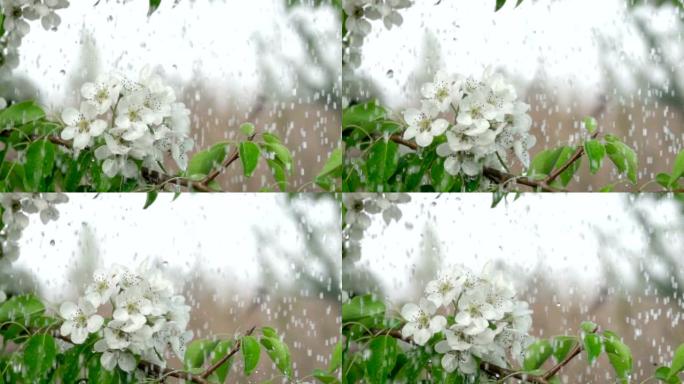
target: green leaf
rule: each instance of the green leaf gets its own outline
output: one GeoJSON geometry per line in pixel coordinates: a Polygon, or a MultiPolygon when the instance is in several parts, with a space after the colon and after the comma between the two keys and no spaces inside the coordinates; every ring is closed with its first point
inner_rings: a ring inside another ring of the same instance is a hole
{"type": "Polygon", "coordinates": [[[444,166],[444,162],[447,158],[439,158],[433,163],[430,174],[433,186],[437,192],[447,192],[451,190],[454,185],[457,181],[457,177],[453,176],[445,171],[444,166]]]}
{"type": "Polygon", "coordinates": [[[254,124],[253,124],[249,122],[244,122],[246,123],[241,124],[239,128],[242,133],[246,136],[253,136],[256,130],[254,124]]]}
{"type": "Polygon", "coordinates": [[[505,5],[506,1],[507,0],[496,0],[496,4],[495,11],[498,11],[505,5]]]}
{"type": "MultiPolygon", "coordinates": [[[[227,355],[232,348],[235,343],[231,340],[223,340],[218,342],[211,352],[212,358],[211,364],[216,364],[220,360],[227,355]]],[[[225,380],[229,372],[233,362],[233,358],[232,357],[220,366],[212,375],[221,383],[225,382],[225,380]]]]}
{"type": "Polygon", "coordinates": [[[216,167],[220,166],[224,159],[229,148],[228,143],[218,143],[209,148],[209,149],[197,152],[190,160],[186,171],[186,175],[206,175],[212,171],[216,167]]]}
{"type": "Polygon", "coordinates": [[[76,191],[80,185],[81,181],[91,166],[93,157],[91,151],[82,151],[76,159],[70,159],[68,168],[64,178],[64,190],[71,192],[76,191]]]}
{"type": "Polygon", "coordinates": [[[21,322],[28,319],[33,316],[44,312],[45,308],[41,301],[36,296],[29,294],[25,295],[15,296],[9,299],[0,306],[0,324],[9,321],[21,322]]]}
{"type": "Polygon", "coordinates": [[[537,154],[532,161],[529,168],[528,173],[529,176],[534,178],[536,176],[544,176],[550,174],[555,167],[562,152],[564,147],[552,149],[542,151],[537,154]]]}
{"type": "Polygon", "coordinates": [[[630,374],[632,370],[632,355],[628,346],[622,342],[616,334],[609,331],[604,331],[604,344],[606,353],[608,356],[610,364],[612,365],[621,383],[628,383],[630,374]]]}
{"type": "MultiPolygon", "coordinates": [[[[559,186],[566,187],[572,179],[572,178],[579,168],[581,162],[581,158],[572,163],[568,168],[566,168],[552,184],[554,186],[559,186]]],[[[568,162],[572,157],[576,150],[574,147],[566,146],[561,148],[561,150],[554,168],[560,168],[568,162]]]]}
{"type": "Polygon", "coordinates": [[[275,329],[271,327],[262,327],[261,330],[263,336],[273,338],[279,338],[275,329]]]}
{"type": "Polygon", "coordinates": [[[600,354],[602,350],[602,342],[600,336],[592,333],[584,335],[583,345],[587,355],[587,360],[590,366],[597,359],[600,354]]]}
{"type": "Polygon", "coordinates": [[[577,338],[573,336],[558,336],[553,339],[553,356],[556,362],[559,362],[563,360],[577,343],[577,338]]]}
{"type": "Polygon", "coordinates": [[[72,347],[63,353],[64,357],[59,369],[61,374],[62,382],[65,383],[73,383],[77,382],[79,376],[82,368],[85,364],[85,357],[83,353],[86,346],[87,345],[83,344],[72,347]]]}
{"type": "Polygon", "coordinates": [[[342,157],[343,153],[342,148],[338,148],[333,150],[330,155],[328,159],[322,169],[317,176],[317,178],[326,177],[332,175],[341,171],[342,167],[342,157]]]}
{"type": "Polygon", "coordinates": [[[148,17],[157,10],[160,5],[161,1],[162,0],[149,0],[149,7],[147,15],[148,17]]]}
{"type": "Polygon", "coordinates": [[[591,117],[586,117],[584,120],[584,124],[585,128],[590,134],[594,134],[597,130],[598,128],[598,124],[595,118],[591,117]]]}
{"type": "Polygon", "coordinates": [[[330,363],[328,369],[329,372],[333,372],[339,368],[342,364],[343,346],[342,342],[338,342],[334,347],[330,363]]]}
{"type": "Polygon", "coordinates": [[[28,147],[26,154],[25,173],[25,183],[27,190],[38,193],[41,189],[41,182],[52,174],[55,162],[56,150],[55,145],[46,139],[31,143],[28,147]]]}
{"type": "Polygon", "coordinates": [[[279,370],[289,378],[292,378],[292,370],[290,353],[288,347],[277,338],[262,337],[260,341],[269,356],[279,370]]]}
{"type": "Polygon", "coordinates": [[[55,362],[57,351],[57,344],[53,337],[48,334],[42,334],[38,333],[28,339],[23,355],[24,363],[26,367],[28,376],[34,379],[41,378],[51,369],[55,362]]]}
{"type": "Polygon", "coordinates": [[[185,368],[190,369],[202,367],[205,361],[214,349],[218,343],[216,341],[206,340],[200,340],[193,340],[188,346],[185,353],[184,360],[185,368]]]}
{"type": "Polygon", "coordinates": [[[583,332],[588,333],[594,333],[598,329],[598,325],[596,323],[589,321],[585,321],[581,323],[580,327],[583,332]]]}
{"type": "Polygon", "coordinates": [[[584,145],[585,153],[586,151],[589,161],[590,171],[593,175],[601,168],[603,160],[606,154],[606,150],[602,143],[597,140],[592,139],[587,141],[584,145]]]}
{"type": "Polygon", "coordinates": [[[158,196],[158,192],[155,190],[147,192],[146,199],[143,209],[146,209],[154,203],[158,196]]]}
{"type": "Polygon", "coordinates": [[[340,184],[333,179],[338,178],[342,175],[343,166],[342,163],[343,152],[341,148],[333,150],[320,173],[315,177],[314,181],[318,186],[327,191],[332,191],[340,184]]]}
{"type": "Polygon", "coordinates": [[[258,164],[259,157],[260,151],[258,145],[252,142],[248,141],[244,141],[239,144],[239,156],[243,166],[243,172],[244,176],[249,177],[253,174],[258,164]]]}
{"type": "Polygon", "coordinates": [[[670,368],[665,366],[661,366],[655,370],[654,377],[660,381],[670,384],[679,384],[682,382],[677,375],[670,376],[670,368]]]}
{"type": "Polygon", "coordinates": [[[675,186],[678,180],[684,173],[684,151],[681,151],[677,156],[675,160],[669,184],[670,187],[675,186]]]}
{"type": "Polygon", "coordinates": [[[528,347],[525,352],[525,356],[523,364],[523,369],[526,371],[532,371],[537,369],[541,367],[548,358],[552,355],[553,349],[552,345],[547,339],[542,339],[535,342],[528,347]]]}
{"type": "Polygon", "coordinates": [[[282,164],[278,161],[272,160],[267,160],[267,163],[276,182],[280,191],[285,191],[288,185],[287,178],[287,173],[285,169],[282,164]]]}
{"type": "Polygon", "coordinates": [[[313,377],[317,379],[320,382],[326,384],[332,384],[337,383],[339,382],[336,376],[333,375],[320,369],[314,369],[313,374],[312,372],[313,377]]]}
{"type": "Polygon", "coordinates": [[[354,321],[368,317],[384,316],[386,308],[383,302],[374,299],[372,295],[357,296],[342,305],[342,319],[343,323],[354,321]]]}
{"type": "Polygon", "coordinates": [[[671,186],[670,184],[672,179],[671,175],[666,173],[660,173],[656,175],[656,179],[655,179],[658,184],[664,188],[670,188],[671,186]]]}
{"type": "Polygon", "coordinates": [[[251,336],[244,336],[242,339],[242,350],[244,362],[244,375],[249,376],[255,370],[258,364],[260,357],[260,348],[259,343],[255,337],[251,336]]]}
{"type": "Polygon", "coordinates": [[[677,348],[674,354],[672,362],[670,366],[670,372],[668,376],[668,379],[675,376],[683,370],[684,370],[684,343],[677,348]]]}
{"type": "Polygon", "coordinates": [[[608,134],[605,139],[606,140],[605,147],[608,156],[621,173],[626,173],[628,178],[633,184],[637,184],[637,171],[638,163],[636,153],[630,147],[623,143],[616,137],[608,134]]]}
{"type": "Polygon", "coordinates": [[[394,142],[382,140],[378,140],[370,149],[368,158],[366,163],[369,182],[375,185],[382,185],[389,180],[397,169],[399,160],[398,144],[394,142]]]}
{"type": "Polygon", "coordinates": [[[362,127],[368,131],[372,127],[369,123],[385,117],[387,113],[385,109],[377,105],[375,101],[371,101],[364,104],[358,104],[347,108],[343,111],[342,120],[343,129],[349,126],[358,126],[362,127]]]}
{"type": "Polygon", "coordinates": [[[387,382],[389,375],[396,363],[398,352],[397,340],[393,337],[384,335],[376,337],[370,342],[368,348],[370,351],[370,355],[367,360],[366,367],[370,382],[375,383],[380,383],[387,382]]]}
{"type": "Polygon", "coordinates": [[[279,137],[272,133],[271,133],[265,132],[267,133],[263,133],[262,137],[266,143],[277,144],[281,144],[281,141],[279,137]]]}
{"type": "Polygon", "coordinates": [[[6,109],[0,111],[0,130],[4,130],[14,126],[20,126],[40,119],[45,117],[44,111],[32,101],[26,101],[14,104],[6,109]]]}
{"type": "Polygon", "coordinates": [[[288,148],[281,144],[277,143],[262,143],[262,148],[267,151],[275,154],[275,158],[283,164],[287,170],[290,170],[292,166],[292,157],[288,148]]]}

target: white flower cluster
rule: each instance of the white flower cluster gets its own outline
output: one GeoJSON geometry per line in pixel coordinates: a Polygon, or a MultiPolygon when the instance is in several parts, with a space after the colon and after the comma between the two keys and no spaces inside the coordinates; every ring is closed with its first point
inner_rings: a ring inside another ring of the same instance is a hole
{"type": "Polygon", "coordinates": [[[351,260],[360,258],[360,240],[362,239],[364,231],[370,227],[371,221],[371,215],[377,214],[381,214],[387,225],[393,220],[397,221],[401,218],[402,213],[397,204],[407,203],[411,201],[410,195],[403,193],[354,193],[352,194],[344,194],[342,200],[345,210],[343,235],[346,257],[351,260]]]}
{"type": "Polygon", "coordinates": [[[55,220],[59,217],[59,213],[55,206],[57,204],[68,202],[68,198],[65,194],[57,193],[37,193],[33,194],[23,193],[3,193],[0,197],[0,204],[3,210],[2,217],[3,228],[0,232],[0,237],[2,244],[0,258],[0,267],[13,263],[19,257],[19,251],[18,242],[21,237],[23,230],[28,226],[29,222],[28,214],[38,213],[42,222],[46,225],[50,220],[55,220]]]}
{"type": "Polygon", "coordinates": [[[63,110],[61,116],[65,127],[60,134],[63,140],[73,140],[73,147],[76,152],[86,148],[95,147],[95,157],[99,160],[103,160],[102,169],[107,176],[112,177],[120,174],[125,177],[134,178],[138,176],[138,168],[133,160],[139,160],[149,169],[158,170],[163,162],[165,153],[170,153],[180,169],[184,170],[187,166],[187,153],[193,146],[193,141],[189,138],[190,126],[190,112],[182,102],[176,102],[175,94],[172,88],[164,84],[161,78],[147,67],[141,71],[138,81],[132,81],[118,75],[101,76],[93,83],[85,83],[81,88],[82,101],[79,110],[70,107],[63,110]]]}
{"type": "Polygon", "coordinates": [[[419,305],[411,303],[404,305],[401,311],[403,318],[407,321],[402,330],[403,337],[410,338],[418,345],[424,345],[436,334],[443,333],[446,338],[435,345],[435,351],[443,355],[441,361],[442,367],[449,372],[458,371],[465,374],[474,374],[478,369],[476,356],[479,360],[505,367],[509,356],[520,360],[526,347],[533,340],[528,334],[532,322],[530,309],[527,302],[516,299],[516,293],[509,282],[503,280],[500,275],[494,277],[489,271],[477,276],[462,267],[455,267],[443,271],[436,280],[429,282],[425,289],[425,297],[421,299],[419,305]],[[453,315],[453,324],[448,325],[446,317],[436,313],[441,309],[453,315]]]}
{"type": "Polygon", "coordinates": [[[360,66],[361,58],[361,49],[365,36],[369,34],[372,28],[369,20],[382,20],[385,27],[390,30],[393,26],[400,26],[404,20],[398,10],[409,7],[412,3],[410,0],[343,0],[342,6],[346,16],[345,25],[347,32],[348,47],[345,51],[343,60],[344,64],[356,68],[360,66]]]}
{"type": "Polygon", "coordinates": [[[65,301],[60,307],[60,315],[64,319],[60,331],[63,336],[69,336],[73,343],[81,344],[88,338],[89,334],[102,332],[103,337],[94,344],[95,352],[102,352],[101,359],[102,366],[111,371],[117,366],[128,373],[136,368],[136,355],[146,361],[165,367],[167,356],[171,350],[182,360],[184,356],[186,343],[192,339],[192,332],[186,330],[190,315],[190,307],[186,305],[184,296],[175,294],[172,282],[163,275],[162,271],[144,263],[137,271],[132,271],[123,266],[114,266],[106,270],[99,270],[95,272],[92,284],[87,287],[84,296],[78,300],[78,304],[65,301]],[[99,308],[107,303],[111,303],[112,317],[105,324],[105,319],[97,313],[99,308]]]}
{"type": "Polygon", "coordinates": [[[404,140],[415,139],[417,146],[426,147],[432,144],[435,137],[446,134],[446,142],[439,145],[437,151],[438,156],[445,157],[444,168],[450,174],[455,175],[462,173],[468,176],[475,176],[481,173],[484,165],[501,168],[497,156],[505,159],[508,151],[512,150],[525,167],[529,166],[530,159],[528,151],[536,142],[536,138],[529,134],[533,119],[527,114],[530,105],[517,101],[516,89],[501,76],[487,69],[481,80],[451,75],[439,70],[432,82],[424,84],[421,88],[423,99],[421,109],[410,108],[403,111],[403,117],[408,127],[404,133],[404,140]],[[455,123],[451,124],[442,116],[451,110],[455,115],[455,123]]]}
{"type": "Polygon", "coordinates": [[[30,30],[29,21],[40,19],[43,27],[47,30],[54,29],[59,26],[61,20],[55,10],[69,6],[69,2],[65,0],[0,0],[0,12],[4,16],[3,27],[5,31],[4,35],[0,36],[0,77],[6,75],[19,65],[19,57],[18,50],[23,38],[30,30]]]}

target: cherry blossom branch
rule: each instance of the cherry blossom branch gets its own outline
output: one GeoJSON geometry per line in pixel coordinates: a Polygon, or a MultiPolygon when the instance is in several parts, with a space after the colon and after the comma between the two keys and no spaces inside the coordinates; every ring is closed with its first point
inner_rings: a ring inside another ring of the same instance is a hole
{"type": "MultiPolygon", "coordinates": [[[[563,190],[552,187],[543,181],[538,181],[525,177],[518,176],[489,167],[484,167],[483,172],[484,176],[498,184],[505,184],[511,182],[545,192],[563,192],[563,190]]],[[[400,136],[395,134],[389,137],[392,141],[398,144],[403,145],[413,150],[419,149],[416,143],[405,140],[400,136]]]]}
{"type": "MultiPolygon", "coordinates": [[[[514,378],[526,382],[536,384],[548,384],[550,379],[556,375],[561,369],[567,365],[583,351],[583,346],[579,339],[576,344],[563,360],[559,362],[541,375],[533,375],[528,373],[516,371],[486,362],[481,363],[480,368],[491,375],[500,379],[507,378],[514,378]]],[[[404,337],[398,329],[380,330],[382,329],[373,329],[369,331],[374,336],[387,335],[415,346],[419,346],[412,341],[412,339],[404,337]]],[[[599,328],[596,328],[589,333],[593,334],[597,332],[599,328]]]]}
{"type": "MultiPolygon", "coordinates": [[[[182,186],[203,192],[212,192],[208,184],[212,181],[226,168],[240,157],[237,148],[222,164],[220,168],[216,169],[199,181],[193,181],[183,177],[176,177],[167,175],[160,172],[143,167],[141,170],[141,175],[148,183],[155,184],[161,187],[167,184],[173,184],[182,186]]],[[[29,138],[33,141],[43,139],[46,139],[54,144],[58,145],[67,149],[72,149],[71,143],[55,135],[49,135],[47,136],[34,136],[29,138]]],[[[1,131],[0,136],[6,137],[10,135],[12,131],[1,131]]],[[[247,139],[252,140],[254,135],[247,139]]]]}
{"type": "MultiPolygon", "coordinates": [[[[189,372],[182,371],[160,366],[147,361],[141,360],[137,367],[139,369],[149,376],[166,377],[173,377],[198,384],[209,384],[207,378],[224,364],[240,350],[241,346],[241,340],[237,340],[235,344],[226,355],[214,364],[208,367],[205,371],[200,374],[193,374],[189,372]]],[[[56,331],[54,333],[54,337],[73,345],[72,340],[56,331]]],[[[244,335],[251,335],[255,330],[257,326],[252,326],[244,335]]]]}

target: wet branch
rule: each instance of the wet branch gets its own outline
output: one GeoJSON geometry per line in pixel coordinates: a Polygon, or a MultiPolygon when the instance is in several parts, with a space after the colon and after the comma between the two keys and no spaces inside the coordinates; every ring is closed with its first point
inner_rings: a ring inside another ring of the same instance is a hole
{"type": "MultiPolygon", "coordinates": [[[[141,360],[138,365],[137,368],[145,373],[149,377],[156,377],[160,378],[167,377],[173,377],[197,384],[209,384],[208,377],[223,365],[231,358],[240,351],[241,345],[241,340],[239,339],[225,356],[214,364],[208,367],[200,374],[193,374],[189,372],[182,371],[160,366],[147,361],[141,360]]],[[[70,338],[63,336],[56,330],[54,337],[73,345],[73,343],[70,338]]],[[[252,326],[244,335],[250,335],[255,331],[256,327],[252,326]]]]}
{"type": "MultiPolygon", "coordinates": [[[[486,362],[480,364],[481,369],[499,380],[510,378],[516,379],[526,383],[541,384],[548,384],[550,379],[557,375],[562,368],[566,366],[584,350],[582,342],[579,339],[576,344],[563,360],[559,362],[542,374],[538,375],[533,375],[528,373],[517,371],[502,367],[486,362]]],[[[412,339],[403,337],[400,330],[396,329],[390,329],[386,330],[378,329],[373,329],[369,331],[374,337],[384,335],[390,336],[394,338],[415,346],[419,346],[414,343],[412,339]]],[[[589,333],[595,333],[599,330],[597,327],[589,333]]]]}
{"type": "MultiPolygon", "coordinates": [[[[518,176],[489,167],[484,167],[483,171],[483,175],[492,181],[500,185],[512,182],[523,186],[530,187],[536,190],[546,192],[563,192],[563,190],[552,187],[548,185],[548,182],[535,180],[525,177],[518,176]]],[[[417,150],[418,146],[413,142],[405,140],[400,136],[395,134],[390,136],[390,140],[396,143],[407,147],[413,150],[417,150]]]]}
{"type": "MultiPolygon", "coordinates": [[[[206,369],[200,376],[201,378],[205,379],[208,377],[225,363],[234,355],[240,350],[241,346],[241,339],[236,341],[235,345],[232,347],[229,353],[214,364],[206,369]]],[[[247,336],[251,335],[255,331],[255,326],[253,326],[244,334],[247,336]]]]}
{"type": "MultiPolygon", "coordinates": [[[[555,180],[566,170],[582,157],[584,154],[584,145],[579,145],[574,154],[560,167],[554,171],[545,179],[545,183],[548,184],[552,183],[555,180]]],[[[591,139],[597,138],[599,133],[597,130],[595,133],[591,135],[591,139]]]]}
{"type": "MultiPolygon", "coordinates": [[[[240,157],[237,147],[223,162],[219,168],[215,169],[201,180],[195,181],[190,180],[184,177],[175,177],[144,167],[141,170],[141,174],[144,180],[151,184],[154,184],[161,188],[168,184],[177,185],[203,192],[213,192],[208,183],[211,182],[240,157]]],[[[58,145],[67,149],[72,149],[71,143],[62,139],[58,136],[52,135],[46,136],[37,136],[31,137],[31,141],[46,139],[54,144],[58,145]]],[[[2,131],[0,136],[6,137],[13,133],[10,131],[2,131]]],[[[248,138],[249,141],[253,141],[254,135],[248,138]]]]}

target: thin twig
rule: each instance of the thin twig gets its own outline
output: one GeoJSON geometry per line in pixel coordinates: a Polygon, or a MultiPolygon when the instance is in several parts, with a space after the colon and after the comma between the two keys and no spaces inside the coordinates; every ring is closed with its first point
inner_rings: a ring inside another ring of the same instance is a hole
{"type": "MultiPolygon", "coordinates": [[[[203,188],[209,189],[208,184],[216,178],[222,171],[226,169],[234,162],[239,158],[239,152],[238,148],[235,148],[232,154],[225,159],[221,165],[221,167],[215,169],[207,175],[202,180],[196,185],[203,188]]],[[[252,141],[256,134],[252,134],[252,135],[248,137],[248,141],[252,141]]]]}
{"type": "MultiPolygon", "coordinates": [[[[562,166],[558,168],[549,175],[545,180],[545,184],[550,184],[555,180],[566,170],[582,157],[584,154],[584,146],[580,145],[569,159],[562,166]]],[[[598,130],[593,134],[591,135],[591,139],[595,139],[599,134],[598,130]]]]}
{"type": "MultiPolygon", "coordinates": [[[[562,192],[564,191],[550,186],[546,183],[542,181],[536,181],[526,177],[521,177],[489,167],[484,167],[483,172],[484,176],[498,184],[504,184],[510,182],[514,182],[517,184],[533,188],[540,191],[547,192],[562,192]]],[[[403,139],[400,135],[391,135],[390,138],[393,142],[403,145],[413,150],[417,150],[418,148],[417,144],[403,139]]]]}
{"type": "MultiPolygon", "coordinates": [[[[240,350],[241,346],[241,340],[237,340],[235,344],[227,355],[222,358],[214,364],[206,369],[200,376],[201,378],[205,379],[208,377],[222,365],[227,361],[240,350]]],[[[254,326],[248,330],[245,335],[250,336],[254,331],[256,326],[254,326]]]]}

